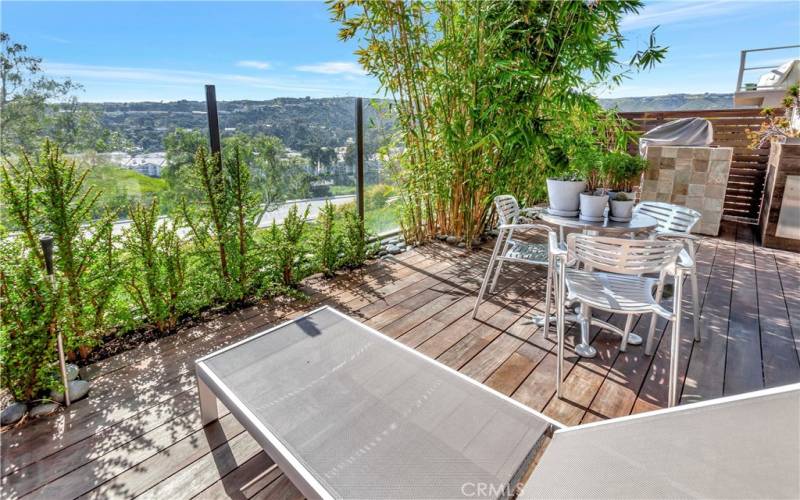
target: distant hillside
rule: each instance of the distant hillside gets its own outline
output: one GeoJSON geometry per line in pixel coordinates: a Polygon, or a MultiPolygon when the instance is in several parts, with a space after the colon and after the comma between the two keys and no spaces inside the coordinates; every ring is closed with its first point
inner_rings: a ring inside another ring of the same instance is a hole
{"type": "Polygon", "coordinates": [[[616,108],[620,111],[625,112],[648,111],[706,110],[717,109],[731,109],[733,105],[733,93],[720,94],[706,93],[704,94],[673,94],[658,96],[651,96],[605,99],[600,99],[601,104],[606,108],[616,108]]]}
{"type": "MultiPolygon", "coordinates": [[[[348,138],[355,137],[355,98],[349,97],[315,99],[307,98],[280,98],[262,101],[218,101],[218,111],[223,135],[241,132],[249,134],[266,134],[279,137],[289,147],[299,151],[323,147],[331,148],[344,145],[348,138]]],[[[206,105],[203,101],[184,101],[169,102],[87,103],[81,105],[98,112],[104,127],[120,133],[145,152],[164,150],[163,139],[166,134],[177,127],[203,130],[207,129],[206,105]]],[[[373,107],[364,103],[365,142],[369,145],[379,142],[375,125],[379,124],[388,127],[389,123],[381,123],[373,107]]]]}
{"type": "MultiPolygon", "coordinates": [[[[249,134],[261,133],[280,137],[288,147],[315,158],[314,150],[344,146],[349,138],[354,137],[354,98],[350,97],[318,98],[280,98],[262,101],[220,101],[218,105],[223,135],[243,132],[249,134]]],[[[163,139],[166,134],[177,127],[202,130],[206,128],[205,103],[201,101],[178,101],[174,102],[91,103],[81,104],[97,112],[104,127],[118,132],[141,150],[147,152],[164,150],[163,139]]],[[[732,107],[732,94],[673,94],[669,95],[608,99],[599,99],[605,108],[616,108],[622,111],[654,111],[724,109],[732,107]]],[[[365,140],[368,153],[374,152],[380,142],[380,128],[384,134],[393,124],[381,121],[371,105],[365,107],[365,140]]]]}

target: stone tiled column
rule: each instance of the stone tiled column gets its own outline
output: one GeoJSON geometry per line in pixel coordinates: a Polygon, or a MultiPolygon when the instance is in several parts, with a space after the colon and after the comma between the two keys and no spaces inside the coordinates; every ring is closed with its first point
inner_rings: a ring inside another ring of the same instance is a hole
{"type": "Polygon", "coordinates": [[[719,230],[733,151],[733,148],[721,148],[678,146],[650,146],[647,150],[648,168],[645,173],[641,188],[641,201],[660,201],[685,206],[699,211],[702,215],[702,220],[694,227],[694,232],[716,236],[719,230]]]}

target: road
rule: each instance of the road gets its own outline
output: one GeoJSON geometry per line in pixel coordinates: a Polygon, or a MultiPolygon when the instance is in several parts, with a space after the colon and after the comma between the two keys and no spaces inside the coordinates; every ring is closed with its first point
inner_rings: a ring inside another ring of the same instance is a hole
{"type": "MultiPolygon", "coordinates": [[[[292,206],[298,205],[301,215],[308,205],[309,211],[308,218],[312,220],[317,217],[326,200],[330,200],[334,205],[341,206],[355,201],[355,195],[344,195],[327,198],[321,198],[287,201],[274,210],[265,212],[258,227],[269,227],[273,221],[279,224],[283,222],[292,206]]],[[[125,229],[131,225],[131,220],[120,220],[114,224],[114,234],[121,234],[125,229]]],[[[167,215],[159,218],[161,223],[167,219],[167,215]]],[[[185,234],[185,229],[180,231],[181,234],[185,234]]]]}

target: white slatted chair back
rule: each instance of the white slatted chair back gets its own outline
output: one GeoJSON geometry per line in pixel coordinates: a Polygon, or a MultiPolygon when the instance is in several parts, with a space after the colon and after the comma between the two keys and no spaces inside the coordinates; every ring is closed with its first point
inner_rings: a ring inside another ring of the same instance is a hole
{"type": "Polygon", "coordinates": [[[519,204],[513,195],[500,195],[495,197],[494,201],[500,225],[515,224],[520,214],[519,204]]]}
{"type": "Polygon", "coordinates": [[[683,246],[682,242],[659,240],[639,240],[620,238],[591,236],[582,234],[571,234],[567,237],[568,251],[571,257],[589,267],[594,271],[606,272],[629,275],[637,275],[653,273],[660,273],[668,266],[676,262],[683,246]]]}
{"type": "Polygon", "coordinates": [[[643,214],[651,217],[658,221],[657,232],[663,232],[684,233],[689,234],[694,225],[701,219],[701,214],[695,210],[685,207],[667,203],[646,201],[640,203],[635,207],[634,212],[638,214],[643,214]]]}

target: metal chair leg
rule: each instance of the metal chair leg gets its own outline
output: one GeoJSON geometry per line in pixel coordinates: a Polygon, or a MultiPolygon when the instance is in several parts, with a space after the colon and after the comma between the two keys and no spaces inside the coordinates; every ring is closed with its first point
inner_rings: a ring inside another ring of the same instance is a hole
{"type": "Polygon", "coordinates": [[[694,340],[698,342],[701,340],[701,327],[700,329],[701,314],[699,300],[699,293],[697,277],[695,270],[694,269],[690,275],[690,279],[692,290],[693,314],[693,318],[694,340]]]}
{"type": "Polygon", "coordinates": [[[555,302],[556,310],[557,359],[556,362],[556,392],[558,399],[562,398],[563,367],[564,349],[565,323],[564,291],[565,287],[565,267],[562,259],[557,260],[558,269],[556,276],[555,290],[556,298],[555,302]]]}
{"type": "Polygon", "coordinates": [[[592,312],[591,307],[585,304],[581,304],[578,319],[580,326],[580,342],[575,347],[575,352],[580,356],[586,358],[593,358],[596,354],[596,349],[589,344],[591,324],[591,316],[592,312]]]}
{"type": "Polygon", "coordinates": [[[491,281],[491,285],[489,289],[490,294],[494,294],[502,266],[503,266],[503,260],[501,259],[498,263],[491,281]]]}
{"type": "Polygon", "coordinates": [[[677,403],[678,393],[678,374],[680,341],[680,327],[682,320],[682,297],[683,277],[682,273],[678,273],[675,280],[675,294],[673,298],[674,316],[672,326],[672,336],[670,350],[669,383],[668,407],[673,407],[677,403]]]}
{"type": "Polygon", "coordinates": [[[491,257],[482,283],[476,301],[474,308],[473,307],[472,319],[475,319],[477,315],[478,309],[481,303],[486,290],[487,285],[491,276],[493,266],[497,256],[500,247],[502,243],[500,237],[502,233],[499,236],[491,257]]]}
{"type": "Polygon", "coordinates": [[[630,314],[626,316],[626,321],[621,341],[620,348],[620,352],[626,352],[629,334],[631,330],[633,323],[633,316],[634,315],[630,314]]]}
{"type": "MultiPolygon", "coordinates": [[[[653,353],[655,338],[655,331],[657,316],[655,313],[652,313],[649,327],[645,349],[645,356],[651,356],[653,353]]],[[[659,284],[656,289],[655,299],[656,303],[660,303],[662,299],[663,293],[663,280],[660,280],[659,284]]]]}
{"type": "Polygon", "coordinates": [[[545,338],[550,339],[550,330],[549,326],[550,320],[551,293],[553,274],[553,262],[552,258],[548,257],[548,264],[545,302],[544,309],[544,321],[543,325],[545,338]]]}
{"type": "Polygon", "coordinates": [[[696,265],[694,244],[690,241],[688,247],[688,252],[692,260],[695,264],[692,268],[690,274],[690,278],[692,290],[693,323],[694,333],[694,340],[698,342],[701,340],[701,313],[699,299],[700,299],[696,265]]]}

